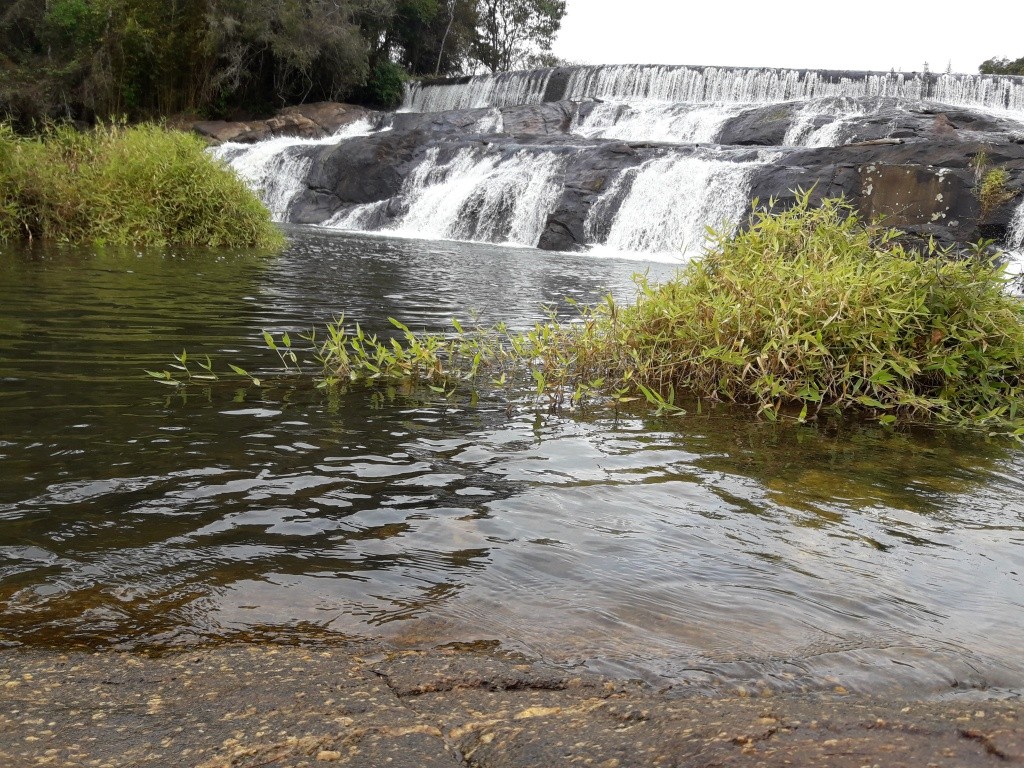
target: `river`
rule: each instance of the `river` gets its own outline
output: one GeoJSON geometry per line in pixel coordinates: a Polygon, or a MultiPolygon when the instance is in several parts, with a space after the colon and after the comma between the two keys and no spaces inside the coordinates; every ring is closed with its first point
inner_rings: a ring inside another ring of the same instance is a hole
{"type": "Polygon", "coordinates": [[[0,246],[0,643],[12,646],[154,648],[230,640],[323,642],[335,637],[374,636],[406,648],[478,642],[605,673],[706,690],[842,689],[867,693],[1020,695],[1024,688],[1024,450],[1006,442],[949,430],[885,431],[866,424],[824,428],[756,422],[750,413],[720,407],[669,419],[608,408],[565,414],[517,406],[489,394],[476,404],[355,387],[323,394],[301,376],[276,374],[275,356],[263,346],[261,331],[301,333],[340,314],[382,333],[394,315],[415,328],[445,329],[452,317],[524,326],[544,317],[546,303],[568,318],[567,297],[589,303],[609,292],[629,301],[636,270],[663,278],[673,265],[487,245],[392,238],[290,227],[288,250],[273,258],[241,253],[0,246]],[[180,350],[255,371],[266,383],[259,389],[237,378],[175,392],[144,375],[144,369],[165,369],[180,350]]]}

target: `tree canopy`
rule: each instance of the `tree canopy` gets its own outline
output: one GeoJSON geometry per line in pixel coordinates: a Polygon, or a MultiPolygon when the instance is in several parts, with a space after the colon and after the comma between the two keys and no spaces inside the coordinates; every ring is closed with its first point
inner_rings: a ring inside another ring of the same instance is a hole
{"type": "Polygon", "coordinates": [[[66,117],[86,120],[124,115],[134,118],[189,113],[214,117],[269,111],[286,104],[328,99],[351,99],[381,107],[396,107],[405,77],[452,76],[481,69],[496,71],[544,63],[565,12],[565,0],[46,0],[9,0],[0,12],[0,120],[4,113],[23,122],[44,118],[66,117]]]}
{"type": "Polygon", "coordinates": [[[492,72],[505,71],[526,65],[531,57],[550,50],[565,13],[565,0],[481,0],[478,4],[479,24],[473,50],[477,59],[492,72]]]}
{"type": "Polygon", "coordinates": [[[996,57],[985,61],[979,66],[979,73],[984,74],[1015,75],[1024,76],[1024,57],[1012,61],[1007,58],[996,57]]]}

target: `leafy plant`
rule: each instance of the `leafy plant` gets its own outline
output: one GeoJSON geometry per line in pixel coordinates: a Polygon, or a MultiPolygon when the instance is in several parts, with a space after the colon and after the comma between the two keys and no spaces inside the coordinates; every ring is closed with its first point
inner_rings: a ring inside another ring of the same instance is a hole
{"type": "Polygon", "coordinates": [[[689,263],[674,279],[656,286],[641,278],[635,304],[622,307],[609,296],[595,307],[581,307],[576,322],[557,322],[554,317],[522,333],[504,327],[467,329],[454,321],[452,334],[417,333],[393,319],[398,337],[379,338],[341,320],[328,325],[326,338],[305,337],[324,374],[319,386],[328,388],[352,381],[399,383],[451,397],[462,387],[503,389],[510,397],[541,402],[554,409],[595,400],[648,403],[661,412],[681,412],[683,401],[724,401],[751,405],[762,418],[812,420],[826,413],[862,413],[884,424],[926,420],[1024,435],[1024,302],[1005,291],[1009,278],[979,251],[965,259],[933,247],[925,254],[906,250],[893,230],[863,222],[844,200],[829,200],[811,208],[809,193],[798,193],[795,206],[781,213],[757,212],[746,229],[734,236],[712,233],[713,245],[703,259],[689,263]]]}
{"type": "Polygon", "coordinates": [[[975,172],[976,185],[974,191],[980,205],[980,219],[983,221],[989,218],[998,208],[1014,199],[1018,192],[1008,189],[1010,175],[1004,168],[992,168],[987,153],[983,151],[974,156],[972,162],[975,172]]]}
{"type": "Polygon", "coordinates": [[[18,138],[8,125],[0,128],[0,240],[44,238],[64,241],[148,245],[180,244],[225,247],[275,248],[284,242],[259,199],[228,169],[210,157],[198,137],[152,125],[129,127],[115,122],[84,134],[68,126],[48,126],[38,138],[18,138]]]}

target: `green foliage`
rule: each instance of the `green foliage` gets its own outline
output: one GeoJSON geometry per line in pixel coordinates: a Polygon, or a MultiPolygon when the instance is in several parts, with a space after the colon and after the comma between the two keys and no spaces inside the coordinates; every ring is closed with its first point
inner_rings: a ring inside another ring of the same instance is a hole
{"type": "Polygon", "coordinates": [[[494,70],[552,61],[546,56],[565,12],[564,0],[47,0],[9,0],[0,14],[0,112],[23,127],[46,118],[69,118],[94,122],[97,116],[125,115],[134,121],[181,113],[226,117],[236,113],[270,112],[282,105],[319,100],[361,99],[372,105],[396,105],[404,72],[420,75],[454,75],[472,68],[474,60],[494,70]]]}
{"type": "Polygon", "coordinates": [[[987,171],[982,178],[977,189],[977,194],[981,207],[981,219],[985,219],[998,208],[1016,197],[1016,192],[1007,188],[1010,176],[1006,169],[996,168],[987,171]]]}
{"type": "Polygon", "coordinates": [[[49,127],[38,138],[18,138],[8,125],[0,128],[0,241],[22,238],[44,238],[75,242],[163,245],[167,243],[198,245],[269,248],[279,246],[283,241],[264,207],[235,175],[208,156],[199,138],[153,125],[130,127],[107,125],[85,134],[68,127],[49,127]]]}
{"type": "Polygon", "coordinates": [[[559,29],[566,10],[565,0],[478,0],[478,34],[474,46],[474,57],[493,72],[510,70],[525,64],[530,57],[549,50],[559,29]]]}
{"type": "MultiPolygon", "coordinates": [[[[748,229],[731,238],[718,234],[710,252],[663,286],[643,283],[636,305],[622,309],[609,299],[570,324],[545,323],[524,334],[464,334],[437,356],[441,362],[414,370],[430,372],[435,386],[447,386],[441,371],[477,372],[484,365],[496,366],[506,378],[510,369],[527,370],[539,393],[555,404],[599,394],[619,399],[642,398],[662,410],[672,410],[681,396],[750,404],[766,419],[790,413],[805,421],[825,411],[861,411],[884,423],[920,419],[1024,431],[1024,303],[1006,293],[1007,279],[1000,269],[981,258],[955,259],[944,253],[923,255],[903,250],[894,231],[864,224],[843,201],[829,200],[813,209],[804,193],[792,209],[778,214],[757,213],[748,229]]],[[[378,360],[376,345],[369,356],[350,344],[347,358],[339,352],[324,358],[336,373],[365,375],[368,356],[372,374],[405,374],[402,366],[380,365],[400,355],[396,349],[378,360]]],[[[407,337],[402,349],[416,357],[440,343],[438,337],[407,337]]]]}
{"type": "Polygon", "coordinates": [[[948,422],[1021,426],[1024,414],[1018,414],[1024,370],[1024,305],[1005,291],[1007,281],[1001,270],[981,258],[955,259],[944,253],[925,255],[904,251],[892,231],[864,225],[844,202],[832,200],[813,210],[804,194],[792,210],[777,215],[757,214],[749,229],[730,240],[720,236],[706,258],[689,266],[678,279],[660,287],[644,286],[640,301],[625,316],[617,344],[639,363],[631,372],[655,392],[685,391],[701,397],[755,404],[761,414],[773,418],[791,408],[807,419],[824,410],[865,410],[887,423],[902,418],[928,418],[948,422]]]}
{"type": "Polygon", "coordinates": [[[1024,57],[1012,61],[1007,58],[996,57],[983,62],[979,67],[979,73],[984,74],[1011,75],[1024,76],[1024,57]]]}
{"type": "Polygon", "coordinates": [[[972,165],[975,171],[976,184],[974,191],[980,205],[980,221],[986,221],[998,208],[1013,200],[1017,195],[1017,191],[1007,188],[1011,179],[1010,175],[1005,169],[991,167],[987,152],[981,151],[973,158],[972,165]]]}
{"type": "Polygon", "coordinates": [[[392,110],[400,106],[404,97],[404,85],[407,78],[405,72],[402,67],[390,61],[385,60],[380,62],[374,67],[366,84],[357,93],[360,103],[380,109],[392,110]]]}
{"type": "Polygon", "coordinates": [[[454,334],[418,334],[393,319],[400,336],[381,338],[339,321],[328,325],[326,339],[306,338],[323,373],[322,387],[353,381],[378,382],[452,397],[462,386],[504,388],[512,397],[538,399],[552,408],[596,399],[646,402],[661,412],[679,412],[684,399],[750,404],[762,418],[812,420],[825,413],[862,413],[884,424],[927,420],[1024,436],[1024,302],[1008,293],[1005,272],[979,255],[964,259],[938,250],[924,255],[904,250],[895,231],[862,222],[846,202],[831,199],[812,209],[808,194],[800,194],[793,209],[777,214],[757,213],[746,230],[731,238],[719,233],[705,258],[688,264],[676,278],[657,286],[641,280],[636,304],[622,308],[609,296],[596,307],[582,308],[577,322],[546,321],[523,333],[502,327],[467,329],[453,321],[454,334]]]}

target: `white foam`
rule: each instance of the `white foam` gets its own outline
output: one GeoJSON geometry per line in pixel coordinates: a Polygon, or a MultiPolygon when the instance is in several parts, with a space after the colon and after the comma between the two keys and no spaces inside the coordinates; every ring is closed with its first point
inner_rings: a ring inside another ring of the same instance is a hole
{"type": "Polygon", "coordinates": [[[624,171],[604,196],[605,208],[599,200],[588,217],[586,228],[591,237],[599,238],[604,223],[599,219],[608,214],[618,197],[621,201],[600,244],[613,251],[653,254],[685,260],[702,254],[709,242],[708,229],[733,231],[749,205],[750,173],[759,163],[742,163],[696,156],[668,156],[649,161],[637,168],[624,171]]]}

